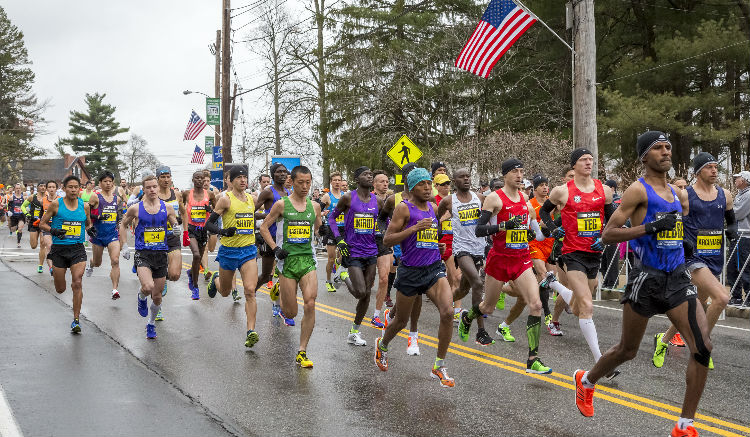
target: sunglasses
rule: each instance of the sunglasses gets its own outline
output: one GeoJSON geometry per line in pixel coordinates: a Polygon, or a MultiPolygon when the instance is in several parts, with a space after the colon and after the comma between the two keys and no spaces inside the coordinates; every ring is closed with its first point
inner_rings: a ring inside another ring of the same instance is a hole
{"type": "Polygon", "coordinates": [[[446,186],[450,185],[450,181],[447,182],[439,184],[436,185],[440,186],[446,186]]]}

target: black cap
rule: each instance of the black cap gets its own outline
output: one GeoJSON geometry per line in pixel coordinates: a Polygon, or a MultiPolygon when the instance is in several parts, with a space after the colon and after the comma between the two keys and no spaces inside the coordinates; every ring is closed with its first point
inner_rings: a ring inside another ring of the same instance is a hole
{"type": "Polygon", "coordinates": [[[570,167],[573,168],[576,162],[583,156],[587,154],[592,156],[593,158],[593,154],[592,152],[585,148],[577,148],[571,153],[570,160],[570,167]]]}
{"type": "Polygon", "coordinates": [[[540,184],[545,183],[549,184],[548,178],[542,175],[535,175],[532,182],[533,184],[533,188],[536,189],[540,184]]]}
{"type": "Polygon", "coordinates": [[[707,152],[700,152],[693,160],[693,166],[694,174],[699,173],[702,168],[706,165],[711,164],[717,164],[718,162],[714,156],[707,152]]]}
{"type": "Polygon", "coordinates": [[[447,169],[447,168],[444,162],[438,161],[437,162],[433,162],[431,165],[431,173],[433,177],[434,177],[436,170],[442,167],[447,169]]]}
{"type": "Polygon", "coordinates": [[[243,176],[248,176],[248,172],[247,167],[246,169],[244,165],[235,165],[230,168],[229,173],[229,179],[231,183],[236,177],[243,176]]]}
{"type": "Polygon", "coordinates": [[[514,169],[519,168],[523,168],[523,163],[519,160],[515,158],[510,158],[510,159],[503,161],[501,167],[501,172],[503,176],[514,169]]]}
{"type": "Polygon", "coordinates": [[[417,164],[413,162],[408,162],[402,169],[402,175],[404,178],[409,175],[407,174],[410,172],[414,169],[417,168],[417,164]]]}
{"type": "Polygon", "coordinates": [[[370,168],[366,166],[361,166],[354,170],[354,171],[353,175],[355,180],[364,172],[370,170],[370,168]]]}
{"type": "Polygon", "coordinates": [[[637,142],[637,147],[638,159],[642,160],[643,158],[653,146],[656,142],[666,142],[671,144],[668,139],[665,133],[660,131],[648,131],[638,137],[637,142]]]}
{"type": "Polygon", "coordinates": [[[617,185],[616,181],[612,179],[605,180],[604,185],[610,186],[609,187],[616,191],[617,189],[617,185]]]}

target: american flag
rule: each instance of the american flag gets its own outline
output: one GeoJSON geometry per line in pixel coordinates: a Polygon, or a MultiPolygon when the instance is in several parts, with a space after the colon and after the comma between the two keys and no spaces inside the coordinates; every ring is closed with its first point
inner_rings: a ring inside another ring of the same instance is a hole
{"type": "Polygon", "coordinates": [[[205,158],[205,153],[201,148],[196,145],[195,148],[192,158],[191,163],[203,164],[204,156],[205,158]]]}
{"type": "Polygon", "coordinates": [[[536,18],[510,0],[491,0],[479,23],[455,61],[455,66],[486,78],[496,63],[521,35],[535,22],[536,18]]]}
{"type": "Polygon", "coordinates": [[[184,136],[184,140],[194,140],[206,126],[206,123],[199,117],[197,113],[193,110],[190,117],[184,136]]]}

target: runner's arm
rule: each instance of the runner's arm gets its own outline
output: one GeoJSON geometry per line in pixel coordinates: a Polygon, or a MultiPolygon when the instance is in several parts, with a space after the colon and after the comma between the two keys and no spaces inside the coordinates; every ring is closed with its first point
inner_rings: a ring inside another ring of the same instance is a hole
{"type": "Polygon", "coordinates": [[[645,224],[634,226],[631,219],[631,227],[623,227],[639,206],[646,202],[647,198],[646,192],[642,184],[638,183],[633,183],[623,194],[620,205],[615,211],[606,225],[602,233],[601,239],[604,244],[618,243],[638,238],[646,234],[646,229],[645,224]]]}
{"type": "Polygon", "coordinates": [[[277,246],[276,242],[273,239],[269,230],[269,227],[283,214],[284,204],[283,200],[278,200],[272,207],[268,214],[265,218],[259,230],[259,232],[264,240],[271,250],[275,249],[277,246]]]}
{"type": "Polygon", "coordinates": [[[492,235],[500,231],[499,224],[491,225],[489,223],[492,216],[497,214],[502,207],[502,202],[498,195],[494,192],[485,198],[485,200],[475,230],[475,235],[478,237],[484,237],[492,235]]]}
{"type": "Polygon", "coordinates": [[[314,225],[314,234],[318,233],[322,225],[322,219],[321,208],[319,204],[316,203],[318,202],[313,202],[313,207],[316,214],[315,224],[314,225]]]}
{"type": "Polygon", "coordinates": [[[138,205],[133,205],[128,208],[126,213],[123,219],[120,223],[120,235],[127,235],[127,228],[130,226],[137,215],[138,211],[138,205]]]}
{"type": "Polygon", "coordinates": [[[30,215],[29,211],[29,207],[31,204],[29,200],[32,197],[27,197],[22,204],[21,207],[22,212],[26,215],[30,215]]]}
{"type": "Polygon", "coordinates": [[[167,208],[167,212],[168,216],[167,219],[170,225],[174,228],[178,226],[178,223],[174,208],[167,208]]]}
{"type": "Polygon", "coordinates": [[[328,214],[327,223],[331,232],[336,239],[342,238],[341,237],[336,220],[339,215],[344,214],[348,211],[351,201],[351,197],[349,193],[342,195],[337,205],[332,212],[328,214]]]}
{"type": "Polygon", "coordinates": [[[56,215],[58,208],[58,202],[52,202],[45,211],[39,225],[40,229],[45,232],[50,232],[51,228],[50,221],[54,215],[56,215]]]}
{"type": "Polygon", "coordinates": [[[395,207],[392,218],[384,236],[383,244],[386,246],[393,246],[399,243],[417,231],[416,225],[408,228],[404,229],[409,220],[410,216],[408,207],[402,203],[395,207]]]}
{"type": "Polygon", "coordinates": [[[226,204],[230,202],[227,196],[223,196],[217,201],[215,209],[211,213],[207,221],[205,226],[206,230],[212,233],[217,234],[221,234],[222,229],[218,225],[218,220],[224,213],[227,209],[229,205],[226,204]]]}

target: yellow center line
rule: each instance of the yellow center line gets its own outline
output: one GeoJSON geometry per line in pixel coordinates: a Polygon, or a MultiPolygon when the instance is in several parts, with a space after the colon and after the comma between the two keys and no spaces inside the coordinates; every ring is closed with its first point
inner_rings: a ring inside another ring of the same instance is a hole
{"type": "MultiPolygon", "coordinates": [[[[448,352],[459,356],[553,384],[566,389],[575,390],[572,376],[554,372],[548,375],[529,374],[525,372],[525,363],[520,362],[455,343],[451,341],[448,352]]],[[[673,421],[679,420],[679,415],[670,414],[641,404],[646,404],[680,414],[681,408],[612,388],[599,385],[594,396],[617,404],[673,421]],[[605,394],[606,393],[639,402],[640,404],[605,394]]],[[[353,321],[355,314],[351,312],[316,301],[316,310],[348,321],[353,321]]],[[[741,432],[750,433],[750,427],[744,426],[702,414],[696,414],[696,419],[733,429],[741,432]]],[[[741,436],[740,434],[718,428],[695,421],[694,427],[728,437],[741,436]]],[[[436,349],[438,338],[420,333],[420,343],[436,349]]],[[[408,331],[403,330],[397,334],[404,338],[408,338],[408,331]]],[[[258,290],[266,294],[270,293],[267,287],[263,286],[258,290]]],[[[303,301],[301,297],[296,296],[297,303],[302,305],[303,301]]],[[[381,330],[366,324],[362,324],[376,330],[381,330]]],[[[236,283],[241,286],[241,280],[237,278],[236,283]]],[[[188,264],[182,263],[186,268],[190,268],[188,264]]]]}

